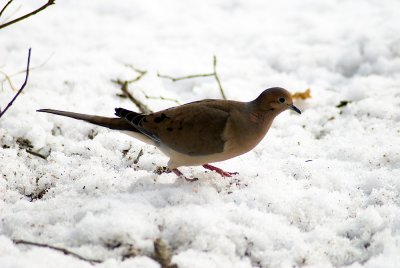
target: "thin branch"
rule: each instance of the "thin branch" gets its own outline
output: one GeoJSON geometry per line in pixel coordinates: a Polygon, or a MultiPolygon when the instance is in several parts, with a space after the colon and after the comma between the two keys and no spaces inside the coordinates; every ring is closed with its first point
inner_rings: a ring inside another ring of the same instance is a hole
{"type": "Polygon", "coordinates": [[[346,106],[351,103],[352,103],[352,101],[342,100],[337,106],[336,104],[336,108],[341,108],[346,106]]]}
{"type": "Polygon", "coordinates": [[[8,104],[4,110],[5,111],[0,112],[0,118],[2,117],[7,110],[11,107],[13,103],[25,87],[27,83],[29,74],[30,57],[31,55],[31,48],[29,48],[28,55],[27,65],[26,70],[26,75],[25,80],[21,87],[14,97],[8,104]]]}
{"type": "Polygon", "coordinates": [[[226,99],[226,97],[223,89],[218,75],[216,70],[217,60],[216,56],[214,54],[213,61],[213,65],[214,75],[219,87],[221,95],[222,95],[223,99],[227,100],[226,99]]]}
{"type": "Polygon", "coordinates": [[[13,1],[14,0],[9,0],[7,4],[4,6],[0,12],[0,18],[1,16],[5,10],[13,1]]]}
{"type": "Polygon", "coordinates": [[[137,164],[139,161],[141,156],[143,156],[143,149],[141,149],[138,154],[134,161],[132,162],[135,164],[137,164]]]}
{"type": "Polygon", "coordinates": [[[132,83],[138,81],[146,74],[147,74],[147,71],[146,70],[142,70],[137,68],[130,64],[128,64],[124,65],[132,69],[137,73],[138,73],[138,76],[135,78],[131,80],[127,80],[128,83],[132,83]]]}
{"type": "Polygon", "coordinates": [[[18,5],[16,8],[7,14],[7,16],[3,16],[2,21],[3,22],[5,22],[11,20],[12,17],[16,15],[14,14],[19,14],[17,13],[21,10],[22,6],[23,5],[18,5]]]}
{"type": "Polygon", "coordinates": [[[158,97],[154,96],[150,96],[146,94],[143,90],[141,90],[146,99],[156,99],[170,101],[174,102],[179,105],[181,104],[178,100],[171,98],[169,98],[161,96],[158,97]]]}
{"type": "Polygon", "coordinates": [[[127,98],[126,95],[122,93],[123,94],[117,93],[116,92],[116,96],[122,98],[127,98]]]}
{"type": "Polygon", "coordinates": [[[6,82],[6,80],[9,84],[12,90],[15,91],[16,89],[12,82],[12,81],[9,75],[8,75],[4,72],[0,70],[0,73],[5,77],[1,82],[1,89],[4,90],[4,82],[6,82]]]}
{"type": "Polygon", "coordinates": [[[46,156],[36,151],[30,150],[31,149],[26,149],[26,152],[30,154],[41,158],[45,160],[47,160],[47,157],[49,156],[46,156]]]}
{"type": "Polygon", "coordinates": [[[164,78],[169,79],[173,82],[176,82],[182,80],[196,78],[202,77],[206,77],[215,76],[215,74],[214,73],[202,74],[198,74],[185,76],[179,77],[174,77],[166,75],[162,75],[158,73],[157,72],[157,76],[161,78],[164,78]]]}
{"type": "Polygon", "coordinates": [[[167,75],[162,75],[159,73],[157,73],[157,76],[161,78],[169,79],[173,82],[176,82],[182,80],[195,78],[204,77],[208,77],[213,76],[215,79],[219,87],[219,89],[223,99],[226,99],[226,96],[222,87],[216,68],[217,63],[217,59],[215,55],[213,57],[213,73],[197,74],[179,77],[174,77],[167,75]]]}
{"type": "MultiPolygon", "coordinates": [[[[13,20],[6,23],[0,25],[0,29],[4,28],[5,27],[9,26],[17,22],[25,19],[45,9],[49,6],[55,4],[55,0],[48,0],[48,2],[39,8],[25,15],[13,20]]],[[[9,1],[6,6],[10,3],[9,1]]],[[[2,11],[5,9],[4,7],[2,11]]]]}
{"type": "Polygon", "coordinates": [[[129,81],[124,81],[117,79],[119,80],[112,80],[112,82],[113,82],[120,85],[122,87],[120,88],[124,95],[132,101],[138,108],[142,113],[150,113],[152,112],[150,108],[134,97],[133,96],[128,90],[128,87],[129,81]]]}
{"type": "Polygon", "coordinates": [[[134,66],[131,64],[125,64],[125,66],[130,68],[134,70],[136,72],[141,75],[143,75],[147,73],[147,70],[145,70],[139,69],[134,66]]]}
{"type": "Polygon", "coordinates": [[[27,245],[40,247],[52,249],[57,251],[61,252],[66,255],[72,256],[83,261],[84,261],[88,262],[92,264],[96,263],[100,263],[104,261],[101,260],[93,259],[86,258],[78,254],[64,248],[53,246],[46,244],[38,243],[29,241],[21,240],[14,240],[12,241],[16,244],[23,244],[27,245]]]}
{"type": "MultiPolygon", "coordinates": [[[[139,81],[146,73],[147,75],[147,71],[141,70],[136,68],[132,65],[128,64],[124,65],[132,69],[138,74],[134,79],[128,80],[115,79],[111,80],[112,82],[117,84],[121,86],[121,88],[120,88],[123,93],[123,95],[130,99],[138,108],[142,113],[151,113],[152,111],[149,107],[137,99],[129,92],[128,87],[129,84],[132,83],[139,81]]],[[[119,95],[117,96],[121,97],[123,96],[119,95]]]]}

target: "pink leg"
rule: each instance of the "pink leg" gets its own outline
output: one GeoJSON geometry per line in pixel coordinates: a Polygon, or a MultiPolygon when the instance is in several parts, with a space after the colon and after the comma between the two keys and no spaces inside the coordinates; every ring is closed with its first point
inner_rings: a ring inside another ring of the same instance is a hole
{"type": "Polygon", "coordinates": [[[173,171],[172,172],[177,175],[177,176],[185,179],[186,181],[193,182],[199,180],[196,178],[190,179],[183,175],[183,173],[176,168],[171,170],[173,171]]]}
{"type": "Polygon", "coordinates": [[[240,173],[236,172],[227,172],[217,167],[213,166],[209,164],[205,164],[202,166],[206,169],[217,172],[219,174],[223,177],[232,177],[232,175],[236,175],[240,173]]]}

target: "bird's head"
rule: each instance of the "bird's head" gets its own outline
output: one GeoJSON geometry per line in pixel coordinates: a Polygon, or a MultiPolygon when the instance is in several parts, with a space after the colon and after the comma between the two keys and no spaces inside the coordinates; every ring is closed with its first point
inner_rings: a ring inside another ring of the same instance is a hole
{"type": "Polygon", "coordinates": [[[293,105],[293,101],[290,93],[286,90],[282,88],[278,87],[275,87],[267,89],[261,93],[259,97],[255,101],[259,109],[268,111],[272,111],[275,113],[279,113],[287,109],[290,109],[300,114],[302,113],[298,108],[293,105]]]}

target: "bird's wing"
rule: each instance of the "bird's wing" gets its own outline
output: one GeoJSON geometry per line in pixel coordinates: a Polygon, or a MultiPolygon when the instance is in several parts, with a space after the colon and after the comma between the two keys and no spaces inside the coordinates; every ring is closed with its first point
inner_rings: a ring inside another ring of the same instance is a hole
{"type": "Polygon", "coordinates": [[[157,144],[160,144],[161,142],[160,138],[154,133],[151,132],[142,127],[141,122],[144,117],[146,117],[146,115],[142,114],[122,108],[116,108],[115,111],[115,115],[116,115],[122,119],[123,119],[132,126],[138,131],[146,136],[152,140],[157,144]]]}
{"type": "Polygon", "coordinates": [[[204,100],[175,107],[147,115],[131,114],[126,114],[125,118],[140,131],[144,134],[170,148],[178,152],[192,156],[201,155],[205,155],[223,152],[225,141],[223,135],[229,116],[229,108],[225,105],[221,105],[221,100],[216,101],[212,100],[204,100]]]}

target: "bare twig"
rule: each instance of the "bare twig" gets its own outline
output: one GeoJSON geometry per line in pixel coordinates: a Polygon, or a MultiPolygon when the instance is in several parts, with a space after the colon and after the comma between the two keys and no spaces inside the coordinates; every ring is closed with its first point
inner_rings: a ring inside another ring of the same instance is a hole
{"type": "Polygon", "coordinates": [[[18,91],[14,97],[8,104],[4,110],[0,112],[0,118],[2,117],[7,110],[11,107],[13,103],[22,91],[26,85],[28,80],[29,72],[30,59],[31,53],[31,48],[29,48],[28,55],[27,65],[26,70],[26,75],[25,80],[21,87],[18,91]]]}
{"type": "Polygon", "coordinates": [[[26,149],[26,152],[30,154],[41,158],[45,160],[47,160],[47,157],[49,156],[46,156],[36,151],[34,151],[30,149],[26,149]]]}
{"type": "Polygon", "coordinates": [[[72,256],[81,260],[84,261],[88,262],[92,264],[96,263],[100,263],[103,262],[102,260],[92,259],[87,258],[82,256],[67,249],[59,247],[53,246],[46,244],[38,243],[29,241],[21,240],[14,240],[12,241],[16,244],[23,244],[27,245],[40,247],[52,249],[63,253],[63,254],[72,256]]]}
{"type": "MultiPolygon", "coordinates": [[[[0,29],[4,28],[5,27],[9,26],[17,22],[25,19],[45,9],[49,6],[55,4],[55,0],[48,0],[48,2],[39,8],[29,13],[18,18],[0,25],[0,29]]],[[[6,7],[11,3],[9,1],[4,8],[3,7],[2,12],[4,11],[6,7]]]]}
{"type": "Polygon", "coordinates": [[[137,164],[139,161],[141,156],[143,156],[143,149],[141,149],[138,154],[134,161],[132,162],[135,164],[137,164]]]}
{"type": "Polygon", "coordinates": [[[197,74],[179,77],[174,77],[167,75],[162,75],[158,73],[157,74],[158,77],[162,78],[169,79],[173,82],[176,82],[182,80],[195,78],[204,77],[209,77],[213,76],[215,79],[219,87],[219,89],[223,99],[226,99],[226,96],[222,87],[216,68],[217,63],[217,59],[215,55],[213,57],[213,73],[197,74]]]}
{"type": "Polygon", "coordinates": [[[207,77],[214,76],[214,73],[202,74],[197,74],[185,76],[179,77],[174,77],[167,75],[162,75],[158,73],[157,72],[157,76],[161,78],[164,78],[169,79],[174,82],[176,82],[182,80],[196,78],[203,77],[207,77]]]}
{"type": "Polygon", "coordinates": [[[9,75],[8,75],[4,72],[0,70],[0,73],[5,77],[1,82],[1,89],[4,90],[4,82],[6,82],[6,80],[9,84],[12,90],[15,91],[16,89],[12,82],[12,81],[9,75]]]}
{"type": "Polygon", "coordinates": [[[2,18],[2,22],[5,22],[11,20],[11,18],[21,10],[22,5],[17,6],[14,10],[10,11],[12,12],[7,12],[10,13],[6,15],[8,16],[3,16],[2,18]]]}
{"type": "Polygon", "coordinates": [[[122,98],[126,98],[128,97],[124,94],[116,93],[116,96],[122,98]]]}
{"type": "Polygon", "coordinates": [[[7,4],[4,6],[0,12],[0,18],[1,16],[5,10],[13,1],[14,0],[9,0],[7,4]]]}
{"type": "MultiPolygon", "coordinates": [[[[152,112],[150,108],[137,99],[129,92],[128,87],[129,84],[132,83],[139,81],[147,72],[148,71],[141,70],[136,68],[132,65],[128,64],[126,64],[126,66],[132,69],[138,74],[134,79],[128,80],[115,79],[111,80],[113,82],[121,86],[121,90],[123,93],[123,95],[130,99],[138,108],[142,113],[150,113],[152,112]]],[[[121,97],[123,96],[119,95],[117,96],[121,97]]]]}
{"type": "Polygon", "coordinates": [[[219,87],[221,95],[222,95],[223,99],[227,100],[226,99],[226,97],[220,81],[218,74],[216,70],[217,60],[216,56],[214,54],[213,61],[213,65],[214,75],[219,87]]]}
{"type": "Polygon", "coordinates": [[[135,82],[139,80],[146,74],[147,74],[147,71],[146,70],[142,70],[137,68],[130,64],[128,64],[124,65],[132,69],[137,73],[138,73],[138,76],[135,78],[131,80],[128,80],[129,83],[135,82]]]}
{"type": "Polygon", "coordinates": [[[120,85],[121,86],[121,90],[125,96],[131,100],[138,108],[142,113],[150,113],[152,112],[150,108],[134,97],[133,96],[128,90],[128,87],[129,81],[115,80],[111,80],[115,83],[120,85]]]}
{"type": "Polygon", "coordinates": [[[336,108],[341,108],[346,106],[351,103],[352,103],[352,101],[342,100],[337,106],[336,104],[336,108]]]}
{"type": "Polygon", "coordinates": [[[146,99],[156,99],[170,101],[174,102],[179,105],[181,104],[178,100],[171,98],[169,98],[161,96],[158,97],[154,96],[150,96],[146,94],[143,90],[141,90],[146,99]]]}

